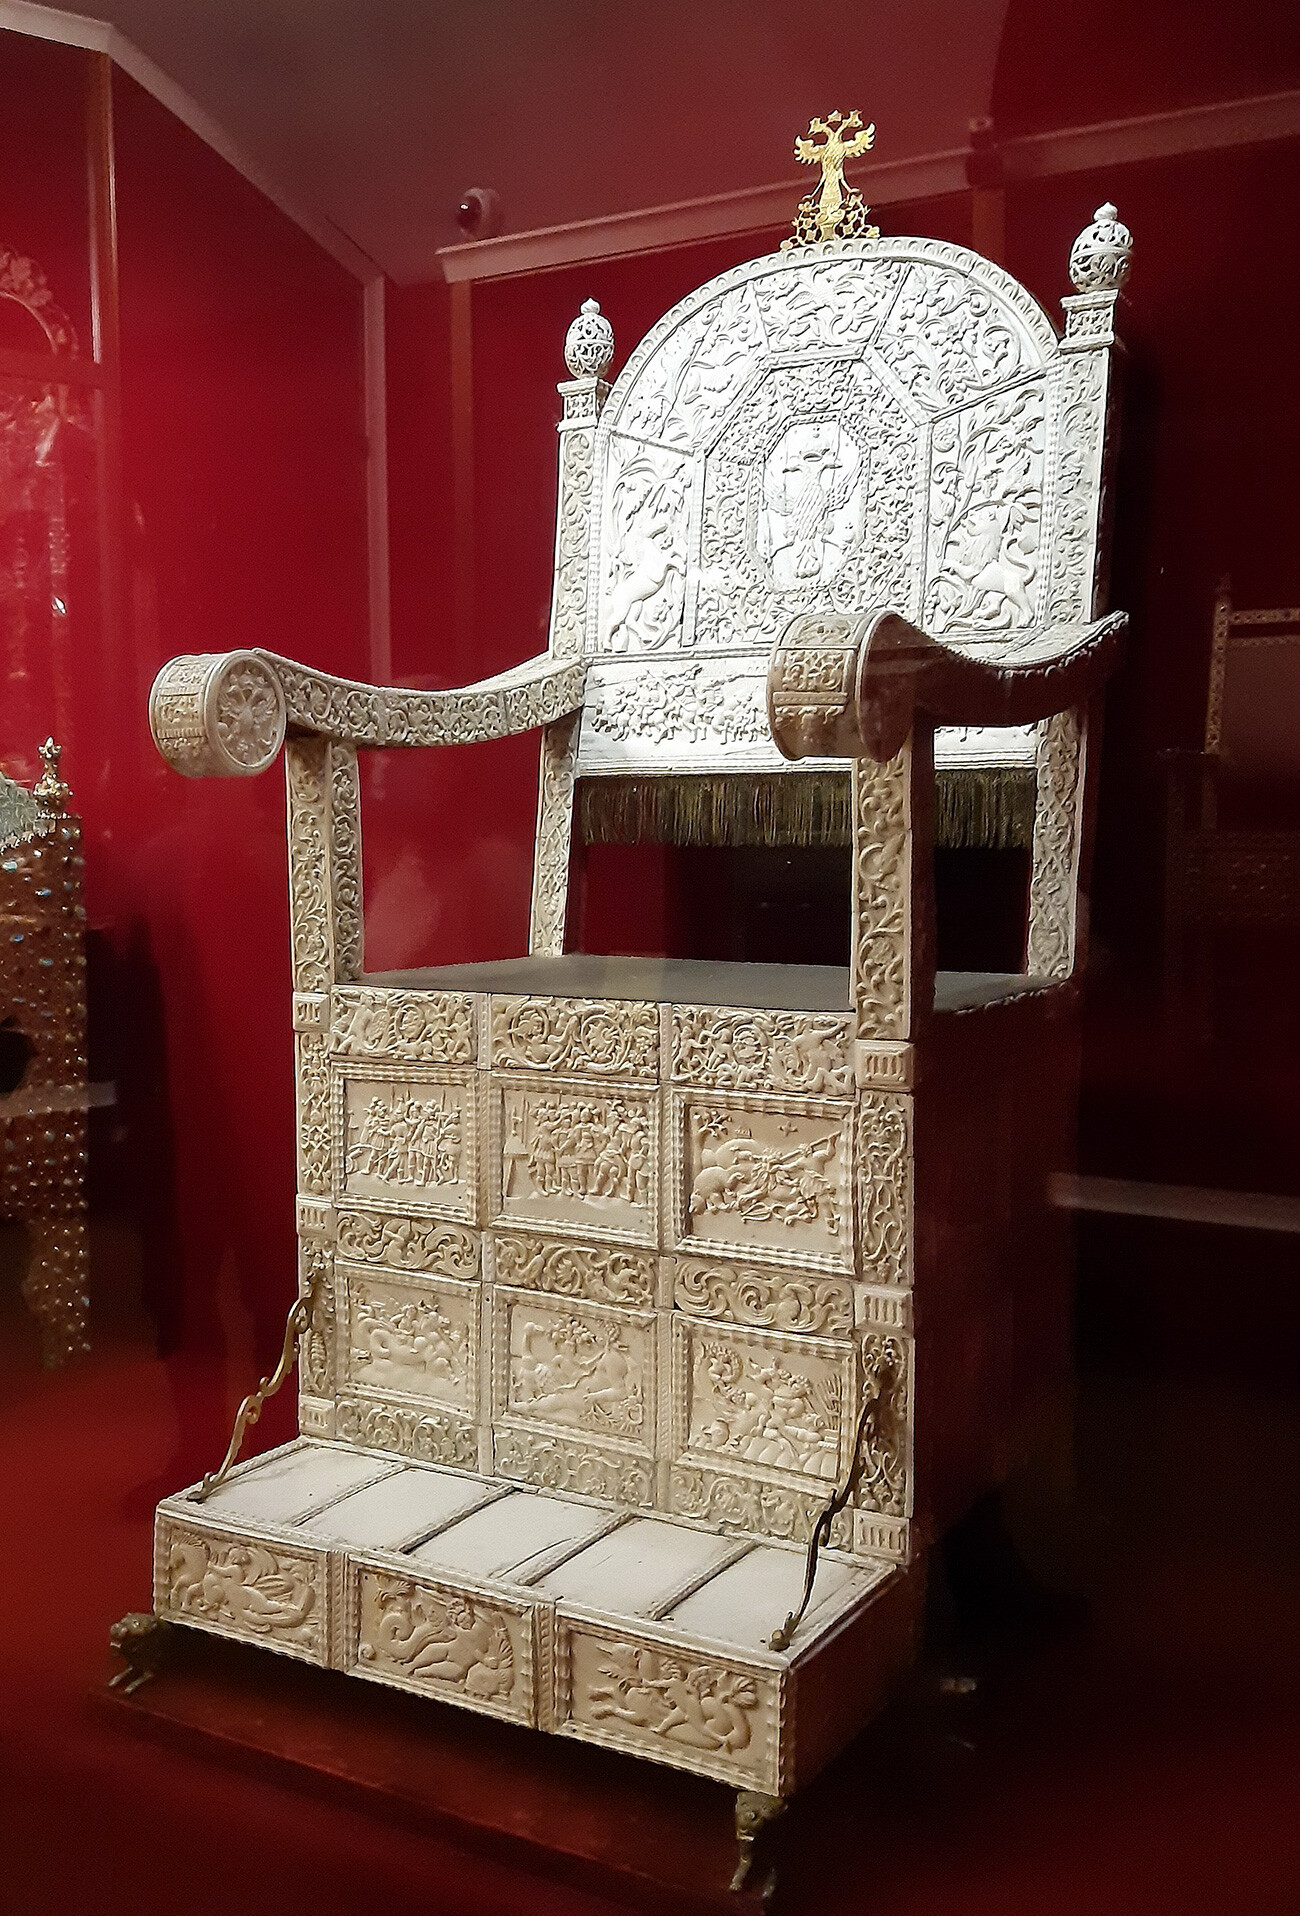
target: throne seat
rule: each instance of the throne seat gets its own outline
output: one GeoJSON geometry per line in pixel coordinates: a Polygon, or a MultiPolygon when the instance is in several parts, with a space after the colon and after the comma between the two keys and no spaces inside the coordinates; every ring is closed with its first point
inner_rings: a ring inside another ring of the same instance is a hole
{"type": "Polygon", "coordinates": [[[807,1552],[797,1544],[761,1541],[725,1527],[638,1513],[614,1500],[543,1490],[475,1472],[396,1459],[384,1452],[301,1439],[236,1468],[200,1507],[183,1491],[159,1506],[156,1533],[158,1614],[210,1632],[509,1721],[621,1750],[775,1796],[803,1784],[875,1705],[909,1656],[919,1584],[898,1567],[828,1550],[819,1561],[811,1599],[786,1651],[769,1648],[774,1627],[799,1604],[807,1552]]]}
{"type": "MultiPolygon", "coordinates": [[[[603,999],[816,1012],[843,1011],[847,1018],[851,1004],[849,967],[569,953],[550,957],[537,956],[366,974],[372,986],[422,992],[479,992],[581,999],[603,999]]],[[[1021,973],[970,971],[937,971],[933,1007],[936,1013],[969,1009],[1052,987],[1052,977],[1021,973]]]]}
{"type": "Polygon", "coordinates": [[[1130,241],[1107,206],[1075,244],[1064,335],[1010,275],[959,246],[856,231],[751,261],[698,289],[653,327],[610,387],[611,329],[590,302],[566,340],[554,590],[547,652],[495,678],[444,692],[358,684],[261,650],[174,659],[155,681],[150,717],[161,752],[187,776],[251,776],[285,756],[297,1103],[299,1282],[279,1366],[242,1405],[224,1462],[157,1512],[157,1616],[734,1784],[740,1842],[864,1724],[912,1653],[931,1543],[1004,1477],[1069,1373],[1069,1236],[1049,1201],[1051,1173],[1068,1167],[1095,759],[1089,731],[1125,616],[1104,613],[1112,320],[1130,241]],[[359,751],[474,744],[541,731],[528,956],[373,974],[364,969],[359,751]],[[847,968],[597,955],[569,951],[571,878],[585,858],[584,799],[603,780],[600,829],[617,844],[629,822],[669,842],[847,843],[847,968]],[[1022,971],[935,973],[935,773],[953,757],[1033,782],[1033,845],[1022,971]],[[246,1428],[297,1352],[300,1438],[282,1452],[232,1469],[246,1428]]]}

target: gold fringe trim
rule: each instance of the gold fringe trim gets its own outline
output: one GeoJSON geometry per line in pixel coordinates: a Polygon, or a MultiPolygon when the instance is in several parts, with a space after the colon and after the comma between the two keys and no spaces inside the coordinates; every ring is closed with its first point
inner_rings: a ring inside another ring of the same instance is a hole
{"type": "MultiPolygon", "coordinates": [[[[850,776],[846,772],[692,776],[594,777],[577,781],[578,830],[584,844],[671,844],[683,846],[849,846],[852,835],[850,776]]],[[[940,771],[936,778],[935,843],[944,848],[1030,846],[1033,834],[1035,777],[1032,767],[985,767],[940,771]]]]}

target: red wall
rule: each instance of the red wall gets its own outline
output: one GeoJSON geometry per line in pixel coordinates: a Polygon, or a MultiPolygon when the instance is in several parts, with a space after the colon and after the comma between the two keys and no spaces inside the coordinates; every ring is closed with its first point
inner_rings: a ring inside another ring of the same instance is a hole
{"type": "MultiPolygon", "coordinates": [[[[6,763],[56,726],[67,742],[64,769],[85,823],[93,1077],[116,1085],[117,1107],[92,1119],[93,1293],[101,1335],[142,1304],[172,1362],[181,1455],[172,1478],[219,1455],[230,1404],[277,1346],[294,1283],[292,1077],[282,780],[277,773],[254,781],[184,781],[164,765],[150,742],[145,702],[158,666],[176,652],[261,644],[354,676],[369,677],[360,284],[133,81],[115,72],[111,82],[121,324],[120,407],[110,389],[98,439],[103,466],[101,590],[73,605],[70,710],[59,728],[51,689],[43,709],[5,714],[0,744],[6,763]]],[[[65,306],[88,309],[87,165],[108,155],[87,142],[86,92],[98,56],[0,34],[0,100],[20,102],[19,131],[44,142],[21,175],[23,199],[44,211],[10,229],[43,260],[65,306]]],[[[102,288],[111,353],[113,285],[102,288]]],[[[292,1405],[267,1413],[272,1436],[292,1405]]]]}

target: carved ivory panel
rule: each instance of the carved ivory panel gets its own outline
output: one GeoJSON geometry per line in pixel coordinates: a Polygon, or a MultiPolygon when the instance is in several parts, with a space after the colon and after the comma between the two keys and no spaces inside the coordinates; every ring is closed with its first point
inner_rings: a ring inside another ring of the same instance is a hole
{"type": "Polygon", "coordinates": [[[477,1411],[479,1291],[477,1285],[434,1276],[416,1277],[376,1271],[336,1261],[336,1282],[345,1300],[341,1327],[344,1338],[340,1367],[341,1387],[359,1395],[435,1405],[474,1420],[477,1411]]]}
{"type": "Polygon", "coordinates": [[[476,1164],[478,1133],[474,1074],[425,1071],[413,1066],[381,1064],[366,1068],[333,1067],[332,1106],[334,1192],[336,1203],[355,1202],[380,1210],[422,1211],[475,1223],[478,1213],[476,1164]]]}
{"type": "Polygon", "coordinates": [[[608,1238],[654,1247],[658,1238],[659,1103],[654,1092],[553,1077],[494,1077],[490,1089],[490,1215],[495,1221],[546,1226],[557,1232],[595,1239],[608,1238]]]}
{"type": "MultiPolygon", "coordinates": [[[[840,241],[759,258],[710,282],[667,314],[633,352],[604,406],[595,438],[586,646],[590,669],[578,754],[578,773],[781,768],[767,725],[762,682],[771,645],[793,614],[888,607],[981,657],[1015,658],[1018,635],[1053,618],[1091,616],[1101,487],[1089,464],[1105,420],[1105,380],[1080,361],[1104,362],[1105,352],[1067,351],[1037,301],[998,267],[946,242],[887,238],[840,241]]],[[[1024,763],[1033,753],[1033,728],[1021,728],[994,752],[1024,763]]],[[[967,736],[965,757],[989,755],[967,736]]]]}
{"type": "Polygon", "coordinates": [[[649,1637],[634,1629],[561,1621],[556,1644],[556,1728],[587,1741],[687,1767],[695,1773],[777,1794],[782,1780],[780,1723],[784,1673],[776,1659],[726,1657],[649,1637]]]}
{"type": "Polygon", "coordinates": [[[674,1447],[678,1460],[722,1471],[736,1469],[746,1476],[833,1484],[843,1475],[851,1446],[855,1383],[852,1344],[695,1322],[683,1317],[674,1322],[674,1447]]]}
{"type": "Polygon", "coordinates": [[[822,1101],[693,1092],[673,1094],[670,1205],[675,1248],[682,1251],[724,1245],[743,1260],[777,1259],[810,1268],[852,1269],[854,1242],[852,1188],[852,1106],[822,1101]]]}
{"type": "Polygon", "coordinates": [[[350,1654],[345,1667],[353,1674],[519,1723],[535,1725],[538,1719],[538,1666],[536,1608],[515,1594],[444,1582],[379,1559],[359,1558],[348,1564],[346,1638],[350,1654]]]}

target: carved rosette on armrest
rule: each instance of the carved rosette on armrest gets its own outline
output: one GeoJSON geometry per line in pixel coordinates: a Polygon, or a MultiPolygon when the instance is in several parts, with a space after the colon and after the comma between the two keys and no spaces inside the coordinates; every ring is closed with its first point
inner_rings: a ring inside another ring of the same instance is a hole
{"type": "Polygon", "coordinates": [[[1015,660],[991,661],[971,657],[931,637],[893,610],[876,609],[856,616],[831,612],[798,615],[789,623],[773,651],[768,674],[768,713],[773,738],[784,757],[867,757],[883,763],[894,757],[909,735],[918,711],[935,724],[996,727],[1030,723],[1085,703],[1116,662],[1119,635],[1127,624],[1127,615],[1119,611],[1085,626],[1062,625],[1017,633],[1015,660]]]}
{"type": "Polygon", "coordinates": [[[581,659],[558,660],[548,653],[469,687],[432,691],[369,686],[308,668],[274,654],[259,650],[176,657],[160,670],[150,697],[150,722],[158,750],[179,771],[190,776],[248,776],[265,770],[277,756],[288,731],[313,734],[362,747],[393,747],[469,743],[507,736],[546,725],[581,708],[586,666],[581,659]]]}

